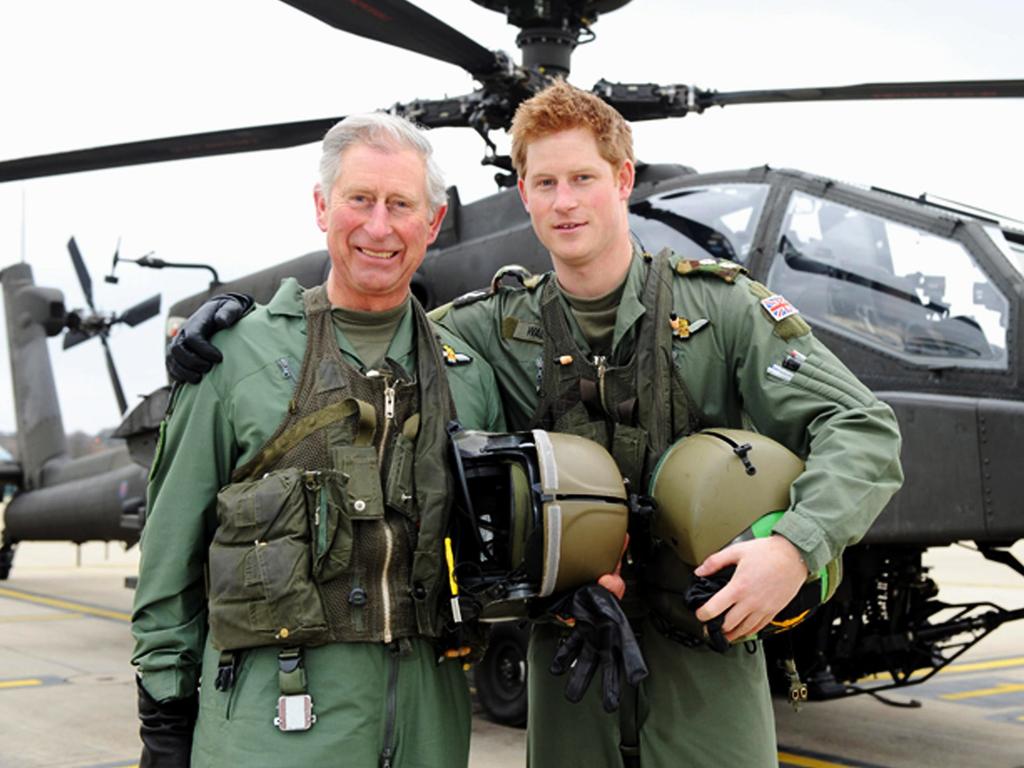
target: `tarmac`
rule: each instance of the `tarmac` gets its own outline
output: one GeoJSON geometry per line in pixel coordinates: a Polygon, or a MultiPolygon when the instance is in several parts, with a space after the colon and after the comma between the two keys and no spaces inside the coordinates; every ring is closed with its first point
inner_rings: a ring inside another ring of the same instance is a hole
{"type": "MultiPolygon", "coordinates": [[[[128,629],[132,594],[123,584],[137,567],[137,550],[122,551],[119,545],[88,544],[78,550],[71,544],[26,544],[19,548],[10,579],[0,583],[0,768],[125,768],[136,765],[139,753],[133,673],[128,661],[133,643],[128,629]]],[[[777,702],[780,765],[808,768],[990,766],[1001,768],[1024,768],[1024,620],[1001,627],[929,682],[884,695],[896,703],[920,702],[921,707],[891,707],[864,695],[840,701],[808,704],[795,714],[786,702],[777,702]]],[[[990,600],[1008,609],[1024,607],[1024,578],[960,546],[930,551],[928,561],[947,601],[990,600]]],[[[508,768],[525,765],[525,731],[494,724],[478,713],[474,719],[471,768],[508,768]]],[[[1013,549],[1024,560],[1023,541],[1013,549]]]]}

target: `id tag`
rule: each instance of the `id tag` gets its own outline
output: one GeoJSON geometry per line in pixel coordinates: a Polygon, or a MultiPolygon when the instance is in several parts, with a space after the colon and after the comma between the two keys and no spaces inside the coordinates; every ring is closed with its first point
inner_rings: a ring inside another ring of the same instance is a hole
{"type": "Polygon", "coordinates": [[[278,715],[274,720],[274,725],[283,732],[300,731],[308,731],[316,720],[316,715],[312,714],[312,700],[310,695],[306,694],[299,695],[283,695],[279,697],[277,710],[278,715]]]}

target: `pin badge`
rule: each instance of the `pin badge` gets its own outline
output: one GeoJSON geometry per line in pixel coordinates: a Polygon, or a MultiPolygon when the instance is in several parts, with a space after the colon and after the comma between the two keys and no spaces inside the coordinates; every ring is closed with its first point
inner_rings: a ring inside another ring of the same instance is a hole
{"type": "Polygon", "coordinates": [[[677,338],[686,339],[709,324],[709,321],[705,318],[701,318],[691,322],[685,318],[679,317],[675,312],[671,312],[669,318],[669,324],[672,329],[672,335],[677,338]]]}
{"type": "Polygon", "coordinates": [[[442,349],[444,360],[447,365],[452,366],[471,363],[472,358],[465,354],[457,352],[450,344],[442,344],[442,349]]]}

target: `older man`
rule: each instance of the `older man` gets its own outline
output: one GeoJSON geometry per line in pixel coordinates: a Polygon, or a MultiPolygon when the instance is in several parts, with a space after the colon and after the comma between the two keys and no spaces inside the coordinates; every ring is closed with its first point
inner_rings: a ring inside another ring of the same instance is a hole
{"type": "Polygon", "coordinates": [[[215,339],[226,361],[195,386],[181,388],[164,425],[152,472],[134,617],[144,766],[463,765],[467,762],[470,708],[461,663],[438,662],[449,620],[443,543],[449,511],[446,423],[454,417],[453,397],[465,426],[493,430],[503,428],[492,372],[473,350],[431,325],[408,288],[446,212],[444,185],[425,138],[411,124],[389,115],[349,117],[327,132],[315,196],[317,224],[326,234],[332,269],[324,285],[308,290],[287,279],[273,298],[215,339]],[[440,342],[463,354],[442,356],[440,342]]]}

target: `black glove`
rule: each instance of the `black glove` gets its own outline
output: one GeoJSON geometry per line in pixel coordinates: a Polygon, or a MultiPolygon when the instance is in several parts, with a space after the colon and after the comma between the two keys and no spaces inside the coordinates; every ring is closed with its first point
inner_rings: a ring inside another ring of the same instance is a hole
{"type": "Polygon", "coordinates": [[[165,357],[167,370],[173,381],[197,384],[208,371],[223,359],[220,351],[209,342],[216,333],[237,323],[254,304],[253,298],[247,294],[227,293],[212,296],[188,318],[171,341],[165,357]]]}
{"type": "MultiPolygon", "coordinates": [[[[716,572],[709,577],[698,577],[687,590],[684,599],[687,606],[694,613],[718,592],[727,585],[735,571],[735,566],[729,566],[716,572]]],[[[722,629],[725,612],[704,623],[704,640],[711,649],[724,654],[731,646],[722,629]]]]}
{"type": "Polygon", "coordinates": [[[140,735],[143,745],[139,768],[189,768],[193,735],[198,712],[198,693],[183,699],[175,699],[160,703],[153,699],[143,686],[141,679],[137,677],[140,735]]]}
{"type": "Polygon", "coordinates": [[[602,671],[602,700],[605,711],[614,713],[619,707],[622,673],[629,685],[636,685],[647,676],[648,671],[635,636],[617,598],[605,588],[593,583],[579,588],[551,606],[549,612],[560,618],[569,617],[574,620],[571,632],[558,648],[551,663],[551,674],[560,675],[571,669],[565,691],[566,699],[575,703],[581,700],[600,664],[602,671]]]}

